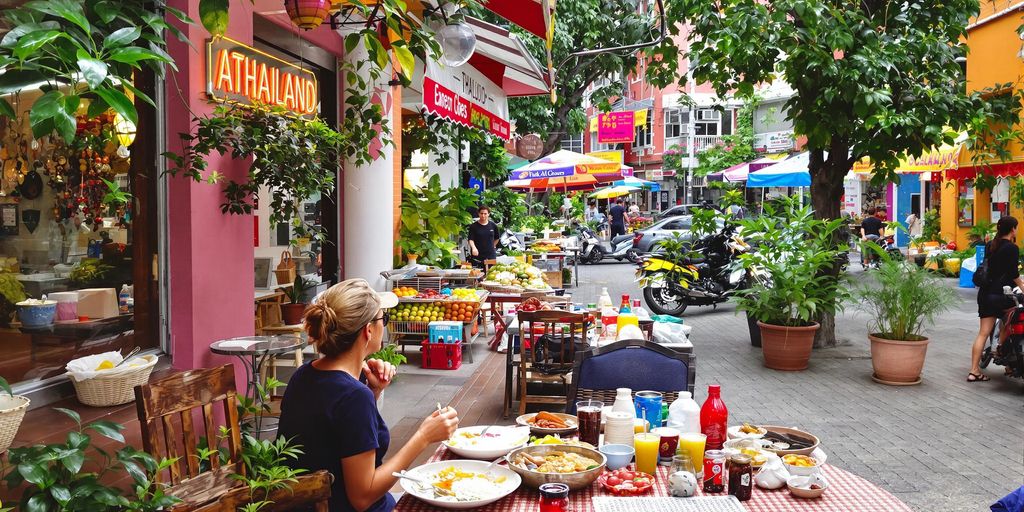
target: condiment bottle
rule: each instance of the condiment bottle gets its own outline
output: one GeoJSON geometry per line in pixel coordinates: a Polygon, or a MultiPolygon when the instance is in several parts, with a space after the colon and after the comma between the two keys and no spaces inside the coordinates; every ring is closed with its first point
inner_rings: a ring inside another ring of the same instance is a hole
{"type": "Polygon", "coordinates": [[[560,483],[546,483],[539,487],[540,496],[539,503],[539,512],[567,512],[569,503],[568,496],[569,489],[568,485],[560,483]]]}
{"type": "Polygon", "coordinates": [[[686,391],[680,391],[678,398],[669,406],[668,426],[676,429],[683,433],[701,433],[701,427],[700,418],[701,408],[692,397],[690,392],[686,391]]]}
{"type": "Polygon", "coordinates": [[[726,436],[728,417],[728,412],[725,404],[720,395],[720,385],[714,384],[708,386],[708,396],[700,411],[700,420],[701,432],[707,436],[706,446],[706,450],[720,450],[723,446],[726,436]]]}
{"type": "Polygon", "coordinates": [[[613,304],[610,296],[608,292],[607,287],[602,287],[602,291],[597,304],[597,307],[601,309],[609,308],[613,308],[613,304]]]}
{"type": "Polygon", "coordinates": [[[752,458],[744,454],[737,454],[729,458],[727,463],[728,479],[728,494],[735,496],[740,501],[746,501],[751,498],[752,490],[752,458]]]}

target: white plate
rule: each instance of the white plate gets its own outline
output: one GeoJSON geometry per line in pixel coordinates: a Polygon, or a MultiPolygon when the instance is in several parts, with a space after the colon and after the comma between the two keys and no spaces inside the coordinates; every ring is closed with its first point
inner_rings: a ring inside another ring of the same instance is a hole
{"type": "Polygon", "coordinates": [[[527,427],[493,426],[486,432],[487,439],[476,437],[467,437],[467,434],[478,434],[488,427],[481,425],[461,428],[457,429],[450,439],[444,442],[445,447],[458,456],[473,459],[485,459],[489,461],[505,455],[515,449],[524,446],[529,439],[530,431],[527,427]]]}
{"type": "Polygon", "coordinates": [[[740,431],[743,425],[737,425],[735,426],[728,427],[727,432],[728,439],[758,439],[762,438],[766,435],[767,431],[762,427],[758,427],[763,431],[758,434],[754,434],[744,433],[740,431]]]}
{"type": "Polygon", "coordinates": [[[528,421],[537,415],[537,413],[528,413],[517,417],[516,422],[518,425],[530,427],[532,433],[542,436],[550,434],[568,434],[577,431],[578,427],[578,417],[563,413],[551,413],[565,421],[568,426],[567,428],[545,428],[535,426],[528,421]]]}
{"type": "MultiPolygon", "coordinates": [[[[406,479],[400,480],[403,491],[427,503],[440,508],[460,510],[478,508],[497,501],[516,491],[521,484],[522,480],[518,474],[504,466],[495,466],[490,473],[494,478],[505,477],[505,481],[498,485],[501,491],[489,499],[468,501],[448,501],[436,498],[432,489],[424,489],[418,484],[406,479]]],[[[448,460],[423,465],[407,471],[409,475],[431,481],[433,476],[445,469],[453,466],[461,470],[482,473],[490,463],[482,461],[460,460],[448,460]]]]}

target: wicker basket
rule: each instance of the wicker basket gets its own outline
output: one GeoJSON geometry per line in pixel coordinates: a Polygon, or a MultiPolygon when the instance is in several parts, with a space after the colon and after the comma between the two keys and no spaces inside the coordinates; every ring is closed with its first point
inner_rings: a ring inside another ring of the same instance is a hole
{"type": "Polygon", "coordinates": [[[97,407],[107,407],[129,403],[135,400],[134,387],[147,382],[156,362],[157,357],[152,355],[138,357],[144,359],[149,359],[148,363],[131,371],[122,372],[111,375],[102,375],[81,381],[71,380],[75,388],[79,401],[86,405],[97,407]]]}
{"type": "Polygon", "coordinates": [[[492,293],[509,293],[514,294],[521,293],[526,290],[522,287],[516,286],[493,284],[485,281],[480,283],[480,287],[492,293]]]}
{"type": "Polygon", "coordinates": [[[26,397],[18,395],[11,396],[4,393],[0,397],[0,453],[5,452],[11,445],[31,401],[26,397]]]}

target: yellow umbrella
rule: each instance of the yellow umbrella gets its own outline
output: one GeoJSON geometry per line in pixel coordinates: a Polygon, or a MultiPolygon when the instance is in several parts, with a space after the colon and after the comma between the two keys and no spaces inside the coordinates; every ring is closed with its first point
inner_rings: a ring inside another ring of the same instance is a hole
{"type": "Polygon", "coordinates": [[[629,186],[613,186],[601,189],[589,195],[589,197],[599,199],[608,199],[627,195],[640,189],[639,187],[629,186]]]}

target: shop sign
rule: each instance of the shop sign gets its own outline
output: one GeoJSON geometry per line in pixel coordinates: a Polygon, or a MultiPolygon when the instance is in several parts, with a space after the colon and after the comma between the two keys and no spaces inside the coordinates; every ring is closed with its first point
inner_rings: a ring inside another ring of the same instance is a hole
{"type": "Polygon", "coordinates": [[[634,141],[634,111],[626,111],[622,112],[612,112],[598,115],[598,143],[626,143],[634,141]]]}
{"type": "Polygon", "coordinates": [[[754,135],[754,141],[753,145],[755,150],[760,152],[773,153],[788,151],[794,148],[794,134],[792,129],[783,131],[760,133],[754,135]]]}
{"type": "Polygon", "coordinates": [[[676,176],[676,170],[655,170],[651,172],[651,178],[654,180],[658,180],[663,179],[672,178],[676,176]]]}
{"type": "Polygon", "coordinates": [[[543,142],[538,134],[527,134],[519,139],[516,143],[516,154],[521,157],[528,160],[534,160],[540,157],[543,152],[543,142]]]}
{"type": "Polygon", "coordinates": [[[861,205],[862,195],[861,189],[862,185],[861,181],[857,178],[853,178],[847,177],[844,181],[844,191],[842,201],[842,210],[844,214],[855,215],[860,215],[862,209],[861,205]]]}
{"type": "Polygon", "coordinates": [[[608,151],[598,151],[586,153],[587,157],[588,156],[599,158],[620,164],[621,166],[624,162],[624,158],[623,151],[619,150],[610,150],[608,151]]]}
{"type": "Polygon", "coordinates": [[[226,37],[218,37],[207,42],[207,93],[214,101],[252,105],[259,104],[280,106],[301,116],[315,116],[319,109],[320,93],[316,76],[313,72],[226,37]]]}
{"type": "Polygon", "coordinates": [[[511,127],[508,118],[507,96],[501,88],[468,63],[455,68],[443,67],[435,62],[428,62],[424,71],[422,95],[424,108],[428,112],[468,127],[474,127],[497,136],[506,141],[511,138],[511,127]]]}

